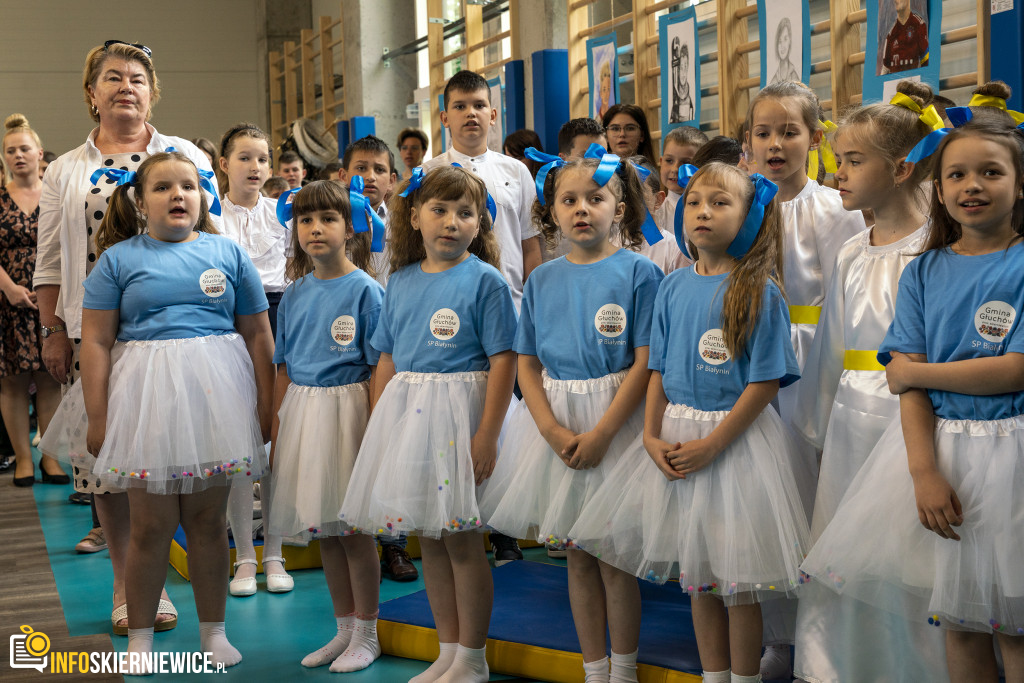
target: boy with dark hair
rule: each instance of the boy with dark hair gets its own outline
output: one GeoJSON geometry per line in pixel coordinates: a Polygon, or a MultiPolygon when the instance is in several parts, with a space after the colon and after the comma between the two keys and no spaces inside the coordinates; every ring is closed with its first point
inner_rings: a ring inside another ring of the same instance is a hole
{"type": "Polygon", "coordinates": [[[282,176],[271,176],[264,184],[260,191],[269,198],[277,199],[283,193],[290,189],[287,181],[282,176]]]}
{"type": "Polygon", "coordinates": [[[604,129],[601,123],[595,119],[587,117],[571,119],[560,127],[558,135],[559,156],[565,159],[582,156],[589,146],[594,143],[598,144],[607,149],[608,145],[604,129]]]}
{"type": "MultiPolygon", "coordinates": [[[[353,142],[344,151],[338,178],[347,184],[352,176],[357,175],[362,177],[364,184],[363,194],[369,202],[373,211],[377,212],[387,225],[388,219],[386,200],[397,181],[393,153],[383,140],[373,135],[368,135],[353,142]]],[[[384,251],[372,254],[372,263],[376,272],[375,277],[382,286],[386,286],[389,274],[390,251],[385,240],[384,251]]]]}
{"type": "Polygon", "coordinates": [[[339,173],[343,167],[342,163],[339,161],[334,161],[326,164],[320,172],[319,177],[320,180],[337,180],[339,177],[339,173]]]}
{"type": "Polygon", "coordinates": [[[533,180],[527,168],[522,162],[487,148],[487,134],[496,121],[497,112],[490,104],[490,90],[486,80],[476,73],[464,70],[455,74],[446,85],[443,98],[445,110],[441,112],[441,123],[450,130],[452,148],[423,164],[424,171],[455,162],[479,176],[484,182],[497,207],[494,228],[501,250],[501,271],[511,288],[514,302],[518,311],[522,296],[523,283],[532,269],[541,263],[541,247],[538,230],[532,225],[531,212],[535,197],[533,180]]]}
{"type": "Polygon", "coordinates": [[[691,163],[699,168],[713,161],[717,161],[735,166],[739,164],[743,152],[741,143],[737,140],[723,135],[719,135],[713,138],[699,148],[697,152],[693,157],[691,163]]]}
{"type": "Polygon", "coordinates": [[[284,178],[288,183],[290,189],[295,189],[300,187],[304,184],[307,173],[303,160],[295,151],[287,150],[282,153],[278,159],[278,175],[284,178]]]}
{"type": "Polygon", "coordinates": [[[669,131],[664,139],[660,168],[661,183],[667,194],[654,217],[659,228],[674,234],[674,215],[677,203],[682,195],[683,189],[677,182],[678,172],[680,167],[691,162],[698,149],[708,141],[707,136],[697,128],[690,126],[679,126],[669,131]]]}

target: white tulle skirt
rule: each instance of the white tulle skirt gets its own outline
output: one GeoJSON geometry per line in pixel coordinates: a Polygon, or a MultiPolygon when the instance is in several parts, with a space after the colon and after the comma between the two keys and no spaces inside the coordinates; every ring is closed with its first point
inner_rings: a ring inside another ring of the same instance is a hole
{"type": "MultiPolygon", "coordinates": [[[[806,516],[794,473],[792,439],[775,411],[768,406],[748,429],[707,467],[683,480],[668,481],[646,452],[639,437],[582,512],[579,521],[570,531],[578,546],[606,562],[650,581],[663,582],[678,574],[682,589],[689,593],[706,592],[721,596],[728,606],[794,593],[800,580],[799,565],[807,549],[808,528],[806,516]]],[[[708,412],[673,403],[666,408],[661,437],[670,444],[704,438],[728,415],[728,411],[708,412]]]]}
{"type": "Polygon", "coordinates": [[[370,418],[338,517],[345,524],[368,533],[411,534],[439,538],[443,533],[486,529],[478,506],[470,443],[482,415],[487,383],[487,372],[441,373],[398,372],[387,385],[370,418]]]}
{"type": "Polygon", "coordinates": [[[275,448],[274,479],[270,509],[269,529],[271,533],[283,536],[300,536],[308,540],[319,537],[348,535],[355,532],[338,519],[369,417],[368,381],[343,386],[315,387],[290,384],[279,410],[280,424],[275,448]]]}
{"type": "MultiPolygon", "coordinates": [[[[260,477],[266,468],[266,454],[256,415],[256,389],[252,364],[241,335],[229,334],[181,339],[119,342],[112,347],[105,440],[93,467],[93,474],[104,483],[122,488],[139,487],[158,494],[185,494],[216,485],[226,485],[239,478],[250,480],[260,477]]],[[[47,433],[47,451],[74,462],[85,462],[87,419],[80,381],[65,395],[47,433]]]]}
{"type": "Polygon", "coordinates": [[[937,419],[935,433],[936,462],[939,470],[956,492],[962,506],[964,523],[956,529],[961,541],[947,540],[924,528],[919,520],[900,419],[894,419],[844,496],[835,515],[804,562],[803,571],[839,592],[919,622],[956,629],[1024,635],[1024,470],[1024,416],[991,421],[937,419]]]}
{"type": "MultiPolygon", "coordinates": [[[[568,533],[585,505],[595,494],[643,427],[643,408],[639,408],[630,416],[608,446],[605,456],[596,469],[578,470],[569,468],[541,435],[524,401],[514,411],[496,467],[480,504],[481,510],[491,527],[515,538],[534,538],[542,542],[571,545],[568,533]]],[[[599,378],[578,380],[558,380],[550,378],[545,371],[543,375],[543,386],[557,422],[577,434],[593,430],[608,409],[627,373],[623,371],[599,378]]]]}

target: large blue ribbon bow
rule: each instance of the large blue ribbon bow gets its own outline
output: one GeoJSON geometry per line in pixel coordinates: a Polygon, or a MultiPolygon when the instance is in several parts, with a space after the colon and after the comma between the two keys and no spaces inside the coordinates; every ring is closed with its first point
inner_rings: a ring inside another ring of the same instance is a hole
{"type": "Polygon", "coordinates": [[[278,220],[283,227],[289,228],[288,223],[292,221],[293,217],[292,203],[288,201],[295,192],[299,191],[301,187],[287,190],[279,195],[277,199],[276,213],[278,220]]]}
{"type": "Polygon", "coordinates": [[[353,175],[349,182],[349,196],[352,209],[353,224],[355,233],[360,233],[371,231],[371,222],[372,225],[371,252],[383,252],[385,225],[382,219],[372,207],[368,199],[362,194],[365,186],[363,176],[353,175]],[[367,222],[367,216],[370,216],[370,223],[367,222]]]}
{"type": "Polygon", "coordinates": [[[742,258],[749,250],[753,244],[760,230],[764,216],[765,208],[777,194],[778,186],[773,182],[757,172],[749,176],[755,187],[753,201],[746,217],[738,233],[727,249],[727,253],[737,259],[742,258]]]}
{"type": "MultiPolygon", "coordinates": [[[[491,218],[492,224],[496,219],[496,214],[497,210],[495,201],[488,190],[486,196],[486,207],[491,218]]],[[[454,162],[450,166],[461,168],[463,168],[461,164],[454,162]]]]}
{"type": "MultiPolygon", "coordinates": [[[[599,159],[599,164],[592,177],[599,187],[603,187],[620,168],[621,160],[619,156],[608,153],[600,144],[592,143],[583,155],[584,158],[599,159]]],[[[662,240],[663,236],[649,210],[645,208],[645,217],[641,229],[646,242],[652,246],[662,240]]],[[[650,172],[646,169],[633,164],[634,169],[641,175],[642,182],[650,172]]]]}
{"type": "MultiPolygon", "coordinates": [[[[691,261],[696,260],[689,249],[688,241],[685,236],[684,227],[684,214],[685,202],[682,196],[676,204],[673,220],[675,240],[681,252],[691,261]]],[[[684,191],[693,175],[699,170],[696,166],[689,164],[682,164],[677,171],[677,183],[684,191]]]]}
{"type": "Polygon", "coordinates": [[[416,167],[411,171],[411,175],[408,186],[398,195],[407,199],[411,193],[417,190],[421,187],[423,178],[425,174],[422,167],[416,167]]]}
{"type": "Polygon", "coordinates": [[[101,177],[105,175],[115,180],[115,185],[135,184],[137,177],[136,171],[129,171],[117,168],[107,167],[95,170],[90,177],[91,184],[95,185],[101,177]]]}
{"type": "Polygon", "coordinates": [[[537,174],[535,183],[538,200],[542,206],[545,204],[544,193],[544,189],[547,177],[550,171],[555,168],[563,166],[565,162],[560,156],[543,153],[533,147],[528,147],[524,153],[525,157],[535,161],[544,164],[539,170],[537,174]]]}
{"type": "Polygon", "coordinates": [[[211,181],[214,176],[214,172],[203,169],[198,169],[199,181],[201,187],[212,195],[213,199],[209,209],[209,212],[215,215],[221,215],[222,211],[216,188],[211,181]]]}

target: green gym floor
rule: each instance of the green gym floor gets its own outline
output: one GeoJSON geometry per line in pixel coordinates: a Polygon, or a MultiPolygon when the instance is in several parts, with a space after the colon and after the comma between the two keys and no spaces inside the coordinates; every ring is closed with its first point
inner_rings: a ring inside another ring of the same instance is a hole
{"type": "MultiPolygon", "coordinates": [[[[424,670],[429,663],[384,655],[367,670],[348,674],[331,674],[326,666],[311,670],[300,666],[300,659],[332,638],[335,628],[329,596],[321,569],[291,571],[296,588],[288,594],[267,594],[261,573],[258,577],[260,589],[254,596],[243,598],[228,597],[226,619],[227,636],[243,655],[243,662],[227,670],[222,681],[244,681],[343,680],[358,683],[406,681],[424,670]]],[[[71,643],[96,642],[96,638],[109,635],[115,651],[125,651],[128,638],[111,635],[110,619],[112,574],[107,551],[86,555],[77,554],[73,546],[91,529],[90,507],[70,504],[67,499],[74,487],[37,484],[30,489],[45,540],[45,546],[71,643]]],[[[180,616],[176,629],[155,635],[154,650],[174,652],[190,652],[198,649],[198,624],[190,585],[168,565],[166,589],[180,616]]],[[[415,582],[398,583],[385,579],[381,586],[381,603],[423,589],[422,577],[415,582]]],[[[4,640],[8,639],[32,614],[30,609],[14,614],[0,602],[4,640]]],[[[12,467],[0,480],[4,509],[17,498],[28,497],[29,490],[14,488],[11,482],[12,467]]],[[[529,560],[549,562],[543,548],[525,551],[529,560]]],[[[43,676],[52,681],[59,678],[51,674],[40,674],[32,670],[14,672],[5,666],[5,674],[43,676]]],[[[32,535],[31,514],[25,514],[26,529],[21,533],[32,535]]],[[[55,637],[53,650],[80,650],[84,647],[59,647],[55,637]]],[[[203,674],[175,676],[175,680],[199,677],[203,674]]],[[[493,675],[491,680],[525,680],[493,675]]],[[[8,532],[12,531],[8,522],[1,522],[8,532]]],[[[94,676],[69,677],[96,680],[94,676]]]]}

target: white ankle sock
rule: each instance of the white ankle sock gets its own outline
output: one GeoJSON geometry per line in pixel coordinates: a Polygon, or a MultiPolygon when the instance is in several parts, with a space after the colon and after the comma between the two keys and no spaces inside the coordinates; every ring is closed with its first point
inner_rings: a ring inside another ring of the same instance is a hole
{"type": "Polygon", "coordinates": [[[486,660],[486,648],[473,649],[465,647],[460,644],[457,648],[454,660],[450,668],[438,679],[438,683],[486,683],[489,679],[489,670],[486,660]]]}
{"type": "Polygon", "coordinates": [[[303,658],[301,662],[303,666],[312,668],[322,666],[332,662],[345,651],[352,637],[352,632],[355,618],[352,614],[336,618],[337,626],[337,632],[334,638],[319,649],[303,658]]]}
{"type": "Polygon", "coordinates": [[[731,683],[761,683],[762,677],[760,673],[752,676],[743,676],[733,673],[731,676],[731,683]]]}
{"type": "Polygon", "coordinates": [[[199,622],[201,651],[211,653],[213,664],[223,664],[226,668],[238,664],[242,659],[240,652],[230,643],[226,637],[224,622],[199,622]]]}
{"type": "Polygon", "coordinates": [[[453,663],[456,651],[458,647],[458,643],[454,642],[451,643],[439,642],[440,652],[438,658],[424,671],[420,674],[410,679],[409,683],[432,683],[442,676],[453,663]]]}
{"type": "Polygon", "coordinates": [[[714,672],[702,671],[702,679],[703,683],[731,683],[731,670],[723,670],[725,671],[714,672]]]}
{"type": "MultiPolygon", "coordinates": [[[[150,627],[139,629],[128,629],[128,643],[127,652],[146,655],[152,652],[152,648],[154,636],[154,627],[150,627]]],[[[150,675],[153,673],[151,669],[149,661],[140,661],[136,666],[131,666],[131,660],[129,659],[130,670],[126,672],[130,675],[150,675]]]]}
{"type": "Polygon", "coordinates": [[[585,674],[585,683],[608,683],[609,679],[609,660],[607,656],[602,659],[590,662],[584,662],[583,666],[585,674]]]}
{"type": "Polygon", "coordinates": [[[620,654],[612,652],[610,658],[610,683],[637,683],[637,662],[638,650],[628,654],[620,654]]]}
{"type": "Polygon", "coordinates": [[[377,617],[365,620],[356,618],[354,622],[351,640],[344,652],[335,659],[330,668],[330,672],[352,672],[364,669],[374,662],[381,654],[381,650],[376,631],[377,617]]]}

